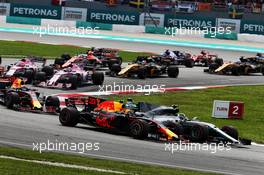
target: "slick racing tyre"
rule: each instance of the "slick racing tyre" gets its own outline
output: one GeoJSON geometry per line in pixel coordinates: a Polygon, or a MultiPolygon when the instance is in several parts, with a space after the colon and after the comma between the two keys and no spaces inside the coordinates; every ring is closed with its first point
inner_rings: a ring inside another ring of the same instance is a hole
{"type": "Polygon", "coordinates": [[[129,133],[133,138],[138,139],[143,139],[147,138],[148,134],[147,123],[143,120],[135,120],[131,122],[129,126],[129,133]]]}
{"type": "Polygon", "coordinates": [[[56,58],[54,62],[55,66],[56,65],[62,66],[66,61],[64,59],[60,58],[56,58]]]}
{"type": "Polygon", "coordinates": [[[92,75],[92,81],[94,85],[102,85],[104,81],[104,73],[100,72],[94,72],[92,75]]]}
{"type": "Polygon", "coordinates": [[[209,65],[208,73],[209,72],[210,73],[214,73],[216,72],[214,71],[220,67],[217,63],[213,63],[209,65]]]}
{"type": "Polygon", "coordinates": [[[69,82],[71,85],[71,87],[69,88],[73,89],[77,89],[78,87],[79,82],[78,84],[78,79],[77,75],[73,75],[69,77],[69,82]]]}
{"type": "Polygon", "coordinates": [[[192,59],[186,59],[184,63],[185,66],[189,68],[192,68],[194,65],[194,60],[192,59]]]}
{"type": "Polygon", "coordinates": [[[147,76],[147,72],[145,68],[139,68],[137,72],[137,75],[139,79],[145,79],[147,76]]]}
{"type": "Polygon", "coordinates": [[[63,111],[60,112],[59,119],[60,123],[64,126],[68,126],[73,127],[77,125],[79,121],[79,112],[76,108],[72,107],[68,107],[61,110],[63,111]]]}
{"type": "Polygon", "coordinates": [[[179,74],[179,68],[176,66],[169,66],[167,72],[169,77],[172,78],[177,78],[179,74]]]}
{"type": "Polygon", "coordinates": [[[219,58],[215,59],[215,62],[219,67],[223,65],[224,63],[223,59],[222,58],[219,58]]]}
{"type": "Polygon", "coordinates": [[[46,73],[44,72],[37,72],[35,75],[33,84],[36,85],[41,82],[46,81],[46,73]]]}
{"type": "Polygon", "coordinates": [[[241,67],[232,67],[231,70],[232,75],[239,76],[243,73],[242,72],[240,68],[241,67]]]}
{"type": "Polygon", "coordinates": [[[203,143],[207,141],[208,136],[209,132],[207,127],[203,125],[197,124],[196,124],[192,126],[191,129],[190,140],[193,142],[203,143]]]}
{"type": "Polygon", "coordinates": [[[30,84],[30,82],[31,84],[34,78],[34,71],[31,69],[26,69],[24,74],[23,77],[27,78],[27,79],[26,83],[30,84]]]}
{"type": "Polygon", "coordinates": [[[69,54],[65,53],[61,55],[61,58],[65,60],[66,61],[67,61],[72,58],[71,57],[69,54]]]}
{"type": "Polygon", "coordinates": [[[233,138],[237,140],[238,140],[239,135],[237,129],[232,126],[223,126],[221,129],[221,130],[233,138]]]}
{"type": "Polygon", "coordinates": [[[51,77],[54,73],[54,68],[51,66],[45,66],[41,69],[43,70],[41,71],[46,73],[46,76],[51,77]]]}
{"type": "Polygon", "coordinates": [[[110,69],[111,72],[115,75],[117,75],[121,70],[122,69],[120,65],[118,64],[113,64],[110,69]]]}
{"type": "Polygon", "coordinates": [[[16,105],[20,103],[20,98],[18,94],[14,92],[9,92],[11,93],[8,93],[5,99],[5,104],[8,109],[14,109],[14,105],[16,105]]]}

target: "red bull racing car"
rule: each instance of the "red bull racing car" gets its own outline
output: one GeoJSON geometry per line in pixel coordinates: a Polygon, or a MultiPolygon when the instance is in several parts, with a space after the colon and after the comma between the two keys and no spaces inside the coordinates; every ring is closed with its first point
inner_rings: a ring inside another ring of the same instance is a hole
{"type": "Polygon", "coordinates": [[[212,124],[195,120],[196,119],[190,120],[184,115],[179,113],[178,107],[174,105],[170,107],[166,106],[159,106],[143,102],[135,103],[129,98],[126,103],[119,101],[111,101],[93,97],[83,98],[74,98],[66,100],[67,107],[62,109],[59,116],[60,123],[64,126],[69,126],[73,127],[79,123],[86,124],[101,128],[107,129],[111,131],[116,131],[127,134],[136,139],[145,139],[150,138],[158,140],[183,140],[193,142],[197,142],[204,143],[202,142],[232,143],[236,144],[239,143],[238,136],[238,131],[234,128],[230,126],[224,126],[221,130],[212,124]]]}
{"type": "Polygon", "coordinates": [[[1,78],[0,81],[0,102],[8,108],[11,109],[18,111],[39,112],[44,112],[44,110],[44,105],[47,110],[45,110],[45,112],[55,112],[59,111],[60,103],[58,98],[53,96],[46,99],[46,97],[42,95],[41,94],[41,93],[34,89],[30,89],[25,86],[24,85],[23,80],[21,80],[22,86],[17,88],[13,86],[13,82],[8,79],[1,78]]]}

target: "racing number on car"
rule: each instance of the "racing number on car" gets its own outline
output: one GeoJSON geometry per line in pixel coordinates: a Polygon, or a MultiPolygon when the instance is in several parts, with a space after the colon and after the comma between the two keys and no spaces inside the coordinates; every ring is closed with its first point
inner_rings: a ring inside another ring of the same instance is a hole
{"type": "Polygon", "coordinates": [[[229,118],[242,118],[244,111],[244,103],[238,102],[230,102],[229,109],[229,115],[228,113],[229,118]]]}

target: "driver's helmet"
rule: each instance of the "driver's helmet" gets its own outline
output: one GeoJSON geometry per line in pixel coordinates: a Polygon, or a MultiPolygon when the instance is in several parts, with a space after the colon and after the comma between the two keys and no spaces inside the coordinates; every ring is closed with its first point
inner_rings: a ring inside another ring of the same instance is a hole
{"type": "Polygon", "coordinates": [[[16,78],[11,87],[11,88],[18,89],[22,88],[22,86],[26,83],[20,78],[16,78]]]}
{"type": "Polygon", "coordinates": [[[135,104],[131,98],[128,98],[126,103],[124,104],[124,108],[134,110],[138,108],[137,104],[135,104]]]}
{"type": "Polygon", "coordinates": [[[256,56],[258,57],[262,57],[264,56],[260,53],[257,53],[256,56]]]}
{"type": "Polygon", "coordinates": [[[170,51],[168,49],[165,51],[165,55],[169,56],[170,55],[170,51]]]}
{"type": "Polygon", "coordinates": [[[87,55],[89,56],[93,55],[93,51],[88,51],[87,55]]]}

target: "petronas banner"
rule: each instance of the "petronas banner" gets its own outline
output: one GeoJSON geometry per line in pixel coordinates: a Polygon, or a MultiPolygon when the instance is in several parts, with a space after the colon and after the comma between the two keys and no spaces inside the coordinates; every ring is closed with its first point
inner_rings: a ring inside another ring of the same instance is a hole
{"type": "Polygon", "coordinates": [[[139,25],[139,13],[135,12],[116,11],[109,10],[99,11],[98,10],[94,11],[93,10],[87,12],[87,21],[90,22],[106,23],[115,24],[120,24],[135,25],[139,25]]]}

